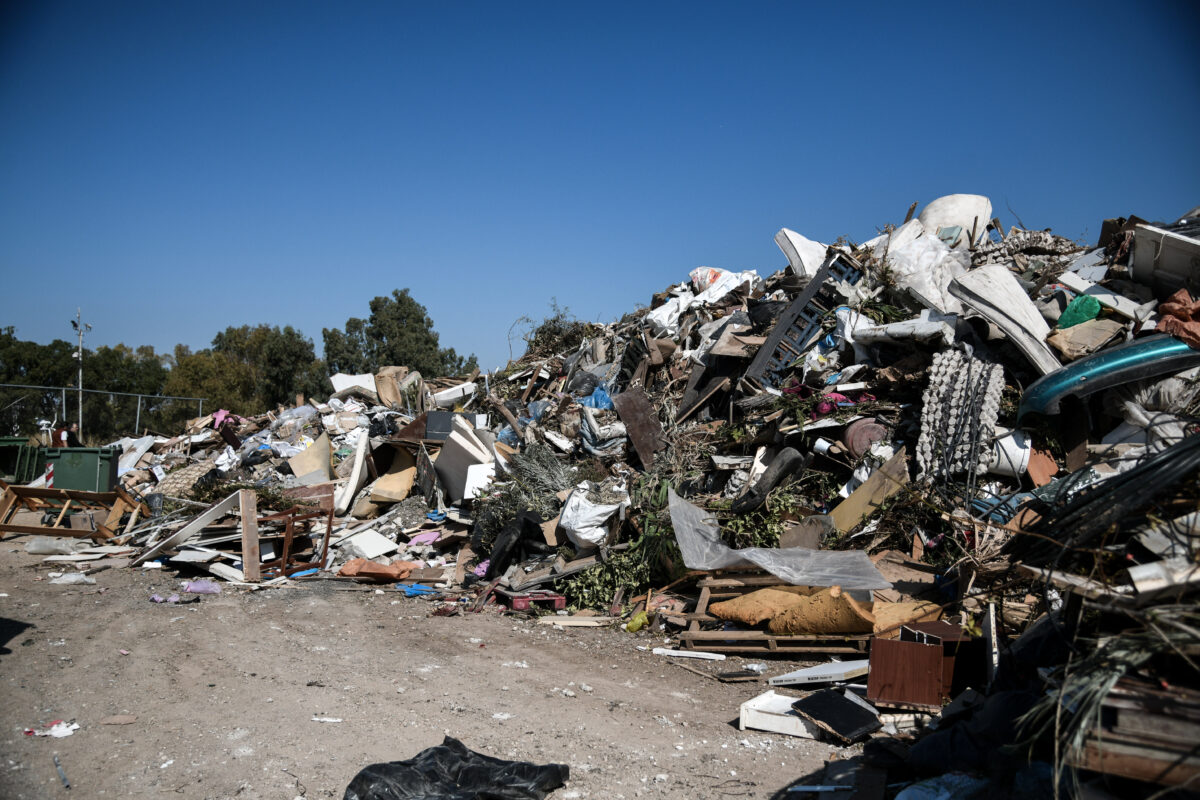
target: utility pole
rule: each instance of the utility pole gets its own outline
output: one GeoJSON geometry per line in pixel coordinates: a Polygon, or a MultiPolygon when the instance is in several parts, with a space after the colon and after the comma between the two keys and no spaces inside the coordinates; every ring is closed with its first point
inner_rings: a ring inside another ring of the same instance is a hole
{"type": "Polygon", "coordinates": [[[82,363],[83,361],[83,347],[84,333],[91,330],[92,326],[83,322],[81,315],[81,309],[77,307],[77,314],[76,319],[71,321],[71,323],[78,336],[78,348],[74,355],[78,360],[78,425],[82,432],[83,375],[82,363]]]}

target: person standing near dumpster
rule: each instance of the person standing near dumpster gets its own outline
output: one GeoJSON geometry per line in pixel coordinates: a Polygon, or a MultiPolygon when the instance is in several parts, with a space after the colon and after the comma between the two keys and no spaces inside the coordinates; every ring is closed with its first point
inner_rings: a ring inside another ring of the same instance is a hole
{"type": "Polygon", "coordinates": [[[77,435],[79,428],[78,423],[73,422],[55,430],[53,434],[52,447],[83,447],[77,435]]]}

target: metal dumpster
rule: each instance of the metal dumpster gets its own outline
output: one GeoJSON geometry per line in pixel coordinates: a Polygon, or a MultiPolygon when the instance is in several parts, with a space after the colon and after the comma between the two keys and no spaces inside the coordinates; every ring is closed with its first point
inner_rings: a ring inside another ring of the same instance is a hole
{"type": "Polygon", "coordinates": [[[47,448],[45,460],[54,467],[53,488],[68,489],[95,492],[109,492],[117,485],[118,464],[121,453],[121,448],[64,448],[47,448]]]}
{"type": "Polygon", "coordinates": [[[0,478],[6,482],[16,484],[28,483],[42,474],[45,468],[44,448],[24,437],[0,437],[0,478]]]}

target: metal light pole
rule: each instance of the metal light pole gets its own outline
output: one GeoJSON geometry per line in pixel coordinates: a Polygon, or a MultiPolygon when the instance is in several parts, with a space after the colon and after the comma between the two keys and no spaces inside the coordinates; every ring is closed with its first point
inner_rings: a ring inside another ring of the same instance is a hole
{"type": "Polygon", "coordinates": [[[82,365],[83,357],[83,341],[85,331],[90,331],[93,327],[89,324],[83,323],[81,316],[81,309],[77,307],[77,317],[71,323],[78,336],[78,348],[74,355],[78,360],[78,425],[82,432],[83,375],[82,365]]]}

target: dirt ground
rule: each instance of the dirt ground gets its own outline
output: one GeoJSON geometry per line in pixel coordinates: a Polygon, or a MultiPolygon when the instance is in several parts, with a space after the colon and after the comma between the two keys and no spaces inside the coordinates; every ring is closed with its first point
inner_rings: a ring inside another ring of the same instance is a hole
{"type": "MultiPolygon", "coordinates": [[[[814,741],[736,728],[739,704],[768,688],[764,682],[723,684],[680,668],[647,650],[664,643],[663,634],[628,634],[618,629],[553,628],[526,617],[488,613],[433,618],[430,602],[327,582],[254,592],[230,589],[188,605],[154,604],[147,598],[180,589],[174,572],[110,569],[96,575],[96,586],[49,585],[42,557],[25,554],[22,537],[0,542],[0,713],[3,724],[0,798],[130,797],[233,798],[340,798],[355,772],[368,764],[409,758],[449,734],[480,753],[508,759],[569,764],[571,781],[550,798],[767,798],[819,767],[839,749],[814,741]],[[67,738],[27,736],[23,731],[61,719],[81,726],[67,738]],[[117,726],[100,722],[113,715],[134,715],[137,721],[117,726]],[[63,788],[52,757],[57,754],[72,788],[63,788]]],[[[712,674],[761,659],[732,657],[724,663],[687,662],[712,674]]],[[[772,675],[803,663],[773,660],[772,675]]]]}

